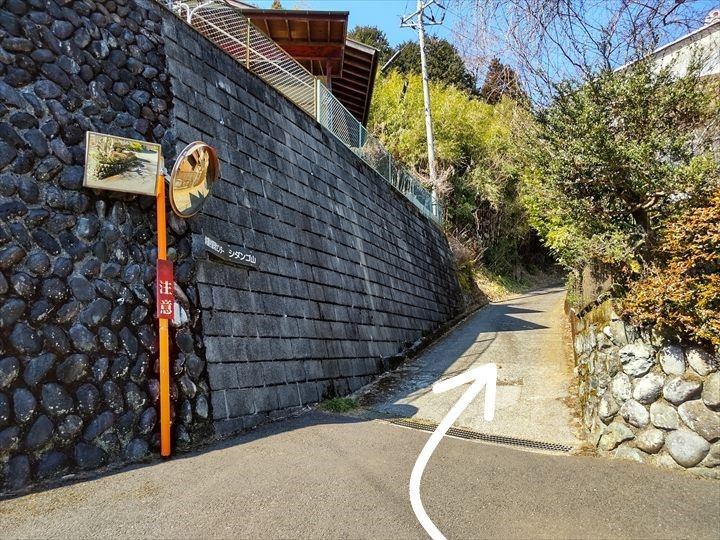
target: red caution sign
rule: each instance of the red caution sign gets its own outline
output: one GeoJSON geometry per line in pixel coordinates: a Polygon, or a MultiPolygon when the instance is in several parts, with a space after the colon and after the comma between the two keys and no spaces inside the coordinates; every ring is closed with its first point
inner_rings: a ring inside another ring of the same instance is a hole
{"type": "Polygon", "coordinates": [[[168,319],[172,320],[174,317],[174,289],[173,266],[171,261],[157,259],[156,279],[157,289],[156,294],[157,316],[160,319],[168,319]]]}

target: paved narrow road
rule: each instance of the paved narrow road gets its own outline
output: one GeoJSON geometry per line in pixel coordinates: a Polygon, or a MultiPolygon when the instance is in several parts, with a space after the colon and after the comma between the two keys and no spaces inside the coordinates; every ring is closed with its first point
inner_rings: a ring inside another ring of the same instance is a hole
{"type": "MultiPolygon", "coordinates": [[[[192,454],[179,455],[167,462],[156,462],[0,502],[0,538],[368,538],[418,539],[427,538],[412,512],[407,489],[411,470],[429,434],[358,416],[327,414],[311,411],[301,416],[272,424],[192,454]]],[[[717,539],[720,535],[720,481],[697,479],[684,472],[660,470],[647,465],[582,456],[546,454],[446,437],[430,460],[420,488],[428,515],[448,538],[670,538],[717,539]]],[[[433,381],[492,360],[500,366],[499,406],[496,421],[502,434],[541,440],[572,442],[571,413],[562,401],[567,395],[568,365],[562,353],[561,325],[562,291],[554,288],[486,307],[400,372],[404,377],[387,379],[368,393],[376,408],[404,416],[439,419],[454,399],[433,401],[428,390],[433,381]]],[[[492,426],[479,423],[479,409],[460,419],[469,427],[490,433],[492,426]]]]}
{"type": "MultiPolygon", "coordinates": [[[[310,413],[297,418],[273,424],[194,455],[189,455],[0,503],[0,538],[369,538],[418,539],[427,538],[415,519],[408,498],[408,480],[415,460],[429,434],[376,421],[361,421],[344,416],[310,413]]],[[[448,538],[670,538],[717,539],[720,531],[720,482],[696,479],[685,473],[659,470],[646,465],[588,457],[547,455],[446,437],[431,460],[422,482],[423,503],[431,518],[448,538]]]]}
{"type": "Polygon", "coordinates": [[[568,403],[572,381],[572,359],[565,348],[564,288],[545,288],[489,305],[474,314],[420,356],[363,390],[361,402],[370,409],[387,414],[439,423],[466,388],[460,388],[440,395],[431,393],[433,383],[490,362],[497,363],[498,369],[496,416],[490,424],[483,420],[483,399],[476,400],[458,419],[456,425],[485,433],[567,445],[577,447],[580,443],[575,433],[578,424],[568,403]]]}

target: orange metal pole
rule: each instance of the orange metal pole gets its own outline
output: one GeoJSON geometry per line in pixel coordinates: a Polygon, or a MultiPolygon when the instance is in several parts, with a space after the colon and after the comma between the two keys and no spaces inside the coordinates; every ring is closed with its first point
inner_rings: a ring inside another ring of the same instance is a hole
{"type": "MultiPolygon", "coordinates": [[[[170,426],[170,386],[169,363],[169,343],[168,320],[163,318],[159,318],[159,341],[160,411],[160,430],[161,456],[169,457],[171,453],[170,426]]],[[[158,259],[166,261],[167,251],[165,196],[165,181],[163,175],[158,175],[157,204],[157,226],[158,248],[158,259]]]]}

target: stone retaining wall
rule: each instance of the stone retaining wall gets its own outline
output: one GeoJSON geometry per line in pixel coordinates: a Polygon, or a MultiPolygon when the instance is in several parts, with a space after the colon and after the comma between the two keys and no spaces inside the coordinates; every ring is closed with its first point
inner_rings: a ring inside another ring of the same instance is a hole
{"type": "Polygon", "coordinates": [[[389,367],[391,358],[459,313],[462,307],[453,257],[444,234],[359,157],[311,117],[228,56],[220,52],[193,29],[165,19],[165,45],[174,99],[175,135],[183,144],[198,139],[212,142],[222,162],[222,175],[202,213],[190,221],[198,264],[196,276],[200,299],[216,432],[229,434],[319,400],[352,392],[389,367]],[[257,257],[255,266],[234,265],[206,254],[204,234],[257,257]]]}
{"type": "MultiPolygon", "coordinates": [[[[156,251],[154,199],[83,189],[85,131],[90,130],[162,143],[166,159],[171,163],[176,151],[172,130],[172,100],[162,36],[161,14],[155,4],[118,0],[111,2],[31,0],[0,2],[0,354],[0,489],[12,489],[79,469],[91,469],[114,461],[143,459],[158,447],[157,421],[158,377],[154,287],[156,251]]],[[[198,295],[189,278],[191,243],[186,224],[170,216],[169,244],[177,265],[176,275],[186,317],[172,332],[173,443],[182,447],[209,435],[210,400],[196,304],[198,295]]]]}
{"type": "Polygon", "coordinates": [[[453,261],[443,232],[321,126],[154,1],[145,0],[0,0],[0,492],[19,489],[31,483],[114,462],[142,460],[157,449],[158,368],[154,289],[156,251],[154,199],[82,188],[86,131],[90,130],[160,143],[169,171],[179,148],[199,138],[217,147],[223,174],[203,212],[187,221],[168,213],[169,257],[174,260],[179,316],[171,330],[173,446],[179,448],[241,429],[332,395],[349,393],[391,364],[390,358],[458,313],[460,297],[453,261]],[[205,234],[256,255],[257,265],[245,268],[209,258],[203,246],[205,234]]]}
{"type": "MultiPolygon", "coordinates": [[[[720,477],[720,377],[718,357],[698,347],[686,347],[666,342],[660,337],[627,324],[612,313],[608,324],[594,324],[577,319],[575,346],[584,425],[591,441],[603,452],[621,458],[650,463],[663,467],[692,469],[703,475],[720,477]]],[[[593,313],[586,315],[586,320],[592,320],[593,313]]],[[[600,310],[609,310],[606,303],[600,310]]]]}

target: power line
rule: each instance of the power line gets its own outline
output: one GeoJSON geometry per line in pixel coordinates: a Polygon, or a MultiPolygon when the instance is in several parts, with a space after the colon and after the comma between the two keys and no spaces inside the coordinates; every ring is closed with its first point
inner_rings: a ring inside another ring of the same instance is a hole
{"type": "Polygon", "coordinates": [[[419,30],[419,26],[426,26],[441,25],[445,17],[445,6],[438,0],[418,0],[416,11],[411,14],[402,17],[400,27],[410,27],[419,30]],[[434,5],[437,9],[435,10],[431,9],[434,5]]]}

